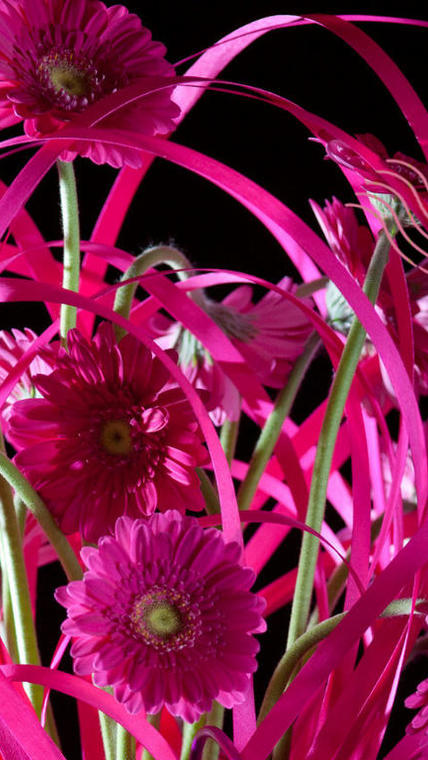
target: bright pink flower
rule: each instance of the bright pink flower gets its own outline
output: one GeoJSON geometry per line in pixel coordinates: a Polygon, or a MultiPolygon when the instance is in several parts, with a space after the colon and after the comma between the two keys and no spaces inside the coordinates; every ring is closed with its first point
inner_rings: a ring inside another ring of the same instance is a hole
{"type": "MultiPolygon", "coordinates": [[[[164,45],[152,41],[150,32],[143,27],[139,18],[118,4],[108,8],[99,0],[18,0],[12,4],[6,0],[0,0],[0,126],[23,120],[26,133],[31,136],[42,136],[54,133],[91,104],[141,78],[158,78],[161,86],[163,78],[174,76],[174,69],[164,58],[164,45]]],[[[132,130],[148,134],[168,133],[180,111],[171,99],[171,89],[162,89],[141,99],[134,105],[125,107],[102,121],[102,126],[132,130]]],[[[125,163],[139,164],[139,151],[125,150],[110,145],[79,143],[62,156],[68,161],[77,153],[90,157],[96,163],[107,163],[117,167],[125,163]]]]}
{"type": "MultiPolygon", "coordinates": [[[[0,331],[0,385],[8,377],[11,370],[30,348],[37,336],[31,329],[25,327],[24,331],[16,329],[12,329],[11,333],[6,331],[0,331]]],[[[11,406],[15,401],[27,398],[32,398],[35,393],[35,388],[33,384],[33,376],[39,373],[47,374],[51,371],[53,360],[49,363],[37,355],[27,368],[20,376],[18,381],[11,392],[2,408],[2,417],[7,422],[10,416],[11,406]]]]}
{"type": "Polygon", "coordinates": [[[423,730],[425,734],[428,730],[428,679],[426,679],[417,685],[417,691],[406,699],[405,702],[406,707],[413,709],[421,708],[406,728],[406,733],[411,734],[423,730]]]}
{"type": "Polygon", "coordinates": [[[89,342],[76,330],[70,331],[68,337],[69,354],[61,349],[54,370],[49,376],[39,375],[33,378],[34,384],[43,397],[14,403],[10,419],[10,439],[19,451],[15,462],[38,490],[66,534],[79,530],[86,540],[95,540],[113,526],[118,516],[128,514],[134,517],[151,514],[157,506],[161,509],[202,509],[203,503],[195,467],[206,461],[206,452],[201,443],[201,436],[191,408],[181,389],[172,382],[161,361],[132,336],[127,335],[116,345],[110,324],[103,323],[93,341],[89,342]]]}
{"type": "Polygon", "coordinates": [[[81,555],[89,569],[82,581],[73,582],[57,590],[56,599],[67,608],[68,620],[61,626],[65,634],[75,637],[71,652],[74,659],[74,670],[78,675],[94,674],[94,682],[99,686],[114,686],[115,697],[133,714],[144,708],[148,713],[156,713],[165,705],[171,713],[192,722],[211,708],[214,698],[228,708],[244,700],[250,674],[256,669],[255,656],[260,646],[251,633],[266,630],[261,614],[265,602],[249,591],[255,577],[253,571],[239,566],[240,548],[236,542],[226,543],[218,529],[202,529],[195,519],[169,510],[164,514],[155,514],[149,520],[121,518],[117,521],[114,536],[101,537],[97,548],[84,548],[81,555]]]}
{"type": "MultiPolygon", "coordinates": [[[[246,284],[235,289],[220,304],[205,296],[201,301],[204,309],[235,345],[264,385],[278,388],[283,386],[294,362],[302,352],[306,341],[313,328],[311,323],[301,310],[274,291],[269,291],[256,305],[252,301],[252,288],[246,284]]],[[[152,321],[151,326],[160,345],[165,348],[175,348],[179,353],[179,363],[184,373],[195,387],[208,391],[207,405],[216,424],[221,424],[225,417],[234,420],[239,414],[240,402],[239,393],[232,381],[226,376],[201,343],[187,329],[159,314],[152,321]]],[[[292,292],[296,289],[290,278],[285,278],[277,285],[287,292],[292,292]]]]}

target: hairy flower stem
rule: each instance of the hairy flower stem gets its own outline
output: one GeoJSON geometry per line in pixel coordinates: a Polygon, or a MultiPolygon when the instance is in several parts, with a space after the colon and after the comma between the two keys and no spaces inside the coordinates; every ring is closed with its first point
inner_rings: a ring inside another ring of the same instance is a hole
{"type": "MultiPolygon", "coordinates": [[[[306,518],[307,525],[320,533],[325,510],[327,484],[336,440],[345,404],[367,334],[359,321],[355,316],[334,378],[318,443],[312,478],[306,518]]],[[[304,633],[307,624],[311,600],[319,543],[318,539],[310,533],[304,533],[302,540],[295,591],[292,606],[287,645],[287,650],[304,633]]],[[[385,233],[381,231],[368,269],[363,288],[364,292],[372,303],[376,302],[382,277],[388,258],[390,243],[385,233]]]]}
{"type": "Polygon", "coordinates": [[[205,726],[207,714],[202,714],[198,721],[191,723],[183,722],[182,739],[182,745],[181,749],[180,760],[189,760],[193,741],[198,731],[205,726]]]}
{"type": "MultiPolygon", "coordinates": [[[[103,745],[105,757],[105,760],[116,760],[116,729],[118,728],[118,724],[109,716],[100,711],[98,713],[103,745]]],[[[103,690],[113,693],[113,689],[107,688],[103,690]]]]}
{"type": "Polygon", "coordinates": [[[260,479],[271,456],[281,431],[284,421],[289,414],[306,372],[319,345],[319,339],[318,334],[314,332],[309,338],[302,353],[296,362],[289,376],[286,386],[279,392],[272,411],[267,420],[261,432],[252,455],[247,473],[238,491],[238,504],[240,511],[249,509],[260,479]]]}
{"type": "MultiPolygon", "coordinates": [[[[206,726],[214,726],[221,729],[223,728],[224,716],[225,710],[224,706],[215,701],[209,713],[207,713],[206,720],[206,726]]],[[[218,760],[219,754],[219,747],[218,743],[210,739],[208,739],[205,744],[202,754],[202,760],[218,760]]]]}
{"type": "Polygon", "coordinates": [[[239,429],[239,419],[233,421],[226,419],[221,428],[220,437],[220,441],[229,465],[230,466],[234,458],[239,429]]]}
{"type": "MultiPolygon", "coordinates": [[[[4,478],[0,476],[0,526],[2,570],[7,576],[16,637],[16,643],[19,663],[24,664],[40,665],[40,660],[34,622],[32,614],[31,602],[22,548],[21,538],[16,517],[11,488],[9,484],[4,478]]],[[[43,697],[43,688],[33,684],[25,684],[24,688],[38,716],[40,717],[43,697]]]]}
{"type": "MultiPolygon", "coordinates": [[[[171,246],[156,246],[147,249],[140,254],[122,276],[121,280],[125,281],[140,276],[150,269],[160,264],[165,264],[176,270],[189,269],[193,267],[184,254],[177,249],[171,246]]],[[[130,313],[134,296],[139,283],[135,281],[117,289],[113,310],[125,318],[129,318],[130,313]]],[[[118,341],[126,334],[126,330],[115,325],[114,329],[118,341]]],[[[177,276],[184,281],[189,277],[189,273],[185,271],[177,271],[177,276]]],[[[197,289],[191,294],[194,301],[197,303],[199,299],[197,289]]]]}
{"type": "MultiPolygon", "coordinates": [[[[55,550],[67,576],[68,580],[77,580],[82,578],[82,571],[78,560],[68,541],[56,524],[52,516],[37,493],[18,469],[4,454],[0,453],[0,474],[14,490],[29,510],[33,513],[45,534],[55,550]]],[[[14,519],[16,524],[16,516],[14,511],[14,519]]]]}
{"type": "Polygon", "coordinates": [[[136,745],[135,738],[122,726],[118,724],[116,730],[116,760],[134,760],[136,751],[136,745]]]}
{"type": "MultiPolygon", "coordinates": [[[[79,215],[77,193],[73,162],[64,162],[58,159],[57,164],[59,179],[59,187],[64,241],[63,258],[63,288],[73,291],[78,293],[79,285],[80,259],[80,236],[79,215]]],[[[76,307],[62,303],[60,315],[60,333],[63,344],[65,345],[68,331],[76,326],[76,307]]]]}
{"type": "Polygon", "coordinates": [[[18,662],[18,654],[16,632],[13,612],[12,607],[8,576],[4,570],[5,566],[5,561],[3,557],[3,548],[0,536],[0,567],[2,568],[1,579],[2,620],[1,625],[2,629],[1,634],[2,638],[5,642],[10,656],[13,662],[18,662]]]}
{"type": "MultiPolygon", "coordinates": [[[[162,709],[158,713],[154,714],[150,714],[146,715],[147,720],[155,729],[159,730],[160,726],[162,709]]],[[[151,754],[144,748],[142,755],[142,760],[155,760],[151,754]]],[[[117,760],[121,760],[118,757],[117,760]]]]}
{"type": "Polygon", "coordinates": [[[344,617],[347,613],[340,613],[318,624],[298,638],[282,657],[275,669],[267,688],[260,709],[257,722],[261,723],[284,692],[293,673],[301,658],[328,635],[344,617]]]}
{"type": "Polygon", "coordinates": [[[221,514],[221,509],[218,494],[216,489],[206,472],[201,468],[199,467],[195,469],[199,479],[202,494],[205,502],[205,507],[208,514],[221,514]]]}

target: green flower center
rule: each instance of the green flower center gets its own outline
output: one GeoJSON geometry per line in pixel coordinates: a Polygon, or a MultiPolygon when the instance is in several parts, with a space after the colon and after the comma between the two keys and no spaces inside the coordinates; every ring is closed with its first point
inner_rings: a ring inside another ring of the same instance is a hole
{"type": "Polygon", "coordinates": [[[62,63],[58,65],[48,65],[49,76],[52,85],[56,92],[64,91],[73,96],[84,96],[89,94],[89,84],[87,80],[86,72],[62,63]]]}
{"type": "Polygon", "coordinates": [[[109,454],[119,456],[125,456],[130,454],[133,448],[129,423],[123,420],[110,420],[105,422],[101,429],[100,440],[101,445],[109,454]]]}
{"type": "Polygon", "coordinates": [[[160,652],[171,652],[194,646],[201,629],[201,618],[198,604],[193,603],[189,595],[183,591],[159,585],[155,585],[143,595],[136,598],[129,613],[132,635],[160,652]]]}
{"type": "Polygon", "coordinates": [[[176,634],[182,626],[181,616],[177,607],[167,601],[155,603],[145,611],[143,616],[145,624],[153,635],[163,638],[167,638],[176,634]]]}

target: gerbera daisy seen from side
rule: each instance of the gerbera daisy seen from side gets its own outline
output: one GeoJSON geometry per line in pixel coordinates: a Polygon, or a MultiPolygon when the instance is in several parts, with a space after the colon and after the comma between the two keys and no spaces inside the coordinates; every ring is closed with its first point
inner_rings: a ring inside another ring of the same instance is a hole
{"type": "MultiPolygon", "coordinates": [[[[37,137],[52,134],[93,103],[138,80],[146,79],[156,91],[156,80],[161,88],[163,79],[174,76],[174,68],[165,59],[165,47],[160,43],[152,41],[150,32],[143,27],[139,18],[120,5],[107,6],[99,0],[18,0],[12,4],[6,0],[0,0],[0,127],[23,120],[26,134],[37,137]]],[[[171,88],[158,90],[119,110],[102,121],[102,125],[150,134],[165,134],[172,130],[180,111],[171,98],[171,88]]],[[[90,157],[95,163],[107,163],[117,167],[127,163],[136,166],[139,162],[139,152],[106,144],[81,142],[61,156],[67,161],[76,153],[90,157]]]]}
{"type": "Polygon", "coordinates": [[[256,669],[255,656],[260,646],[251,633],[265,631],[263,617],[264,601],[249,591],[255,577],[252,570],[239,566],[240,548],[236,542],[227,543],[217,529],[203,529],[195,519],[172,510],[162,514],[155,514],[149,520],[121,518],[116,523],[114,535],[101,538],[97,548],[83,548],[82,558],[89,569],[82,579],[56,590],[56,600],[67,608],[68,617],[61,629],[74,639],[71,650],[75,672],[80,675],[93,674],[94,681],[99,687],[113,686],[115,697],[134,714],[143,708],[150,713],[157,713],[164,705],[173,714],[191,723],[211,708],[214,699],[229,708],[244,700],[250,674],[256,669]]]}
{"type": "Polygon", "coordinates": [[[189,403],[178,385],[173,382],[161,361],[132,336],[127,335],[117,345],[111,325],[102,323],[93,341],[88,341],[76,329],[68,333],[68,352],[60,348],[54,369],[50,375],[36,375],[32,381],[42,397],[15,402],[10,416],[9,438],[18,451],[15,461],[43,498],[64,532],[68,534],[78,530],[86,540],[93,541],[111,529],[119,515],[128,514],[134,517],[151,514],[155,508],[200,509],[204,506],[195,468],[206,461],[207,453],[201,442],[201,435],[189,403]]]}
{"type": "MultiPolygon", "coordinates": [[[[313,328],[311,323],[302,310],[276,292],[270,291],[257,302],[253,303],[253,289],[248,284],[236,288],[219,303],[201,293],[198,300],[199,304],[235,345],[263,384],[276,388],[282,387],[295,361],[301,353],[313,328]]],[[[187,378],[196,387],[208,392],[207,405],[215,424],[222,424],[226,418],[236,420],[239,415],[240,397],[237,388],[198,340],[178,322],[174,322],[162,315],[157,315],[151,321],[150,326],[157,341],[163,348],[173,348],[179,352],[179,364],[187,378]]],[[[277,285],[286,292],[294,292],[297,288],[290,278],[285,277],[277,285]]]]}

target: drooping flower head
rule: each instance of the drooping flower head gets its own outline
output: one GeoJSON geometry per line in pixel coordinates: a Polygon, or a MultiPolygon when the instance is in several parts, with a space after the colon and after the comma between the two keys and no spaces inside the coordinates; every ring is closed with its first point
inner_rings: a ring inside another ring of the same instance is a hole
{"type": "Polygon", "coordinates": [[[114,536],[101,537],[97,548],[84,548],[81,554],[88,569],[82,581],[73,582],[57,590],[56,599],[67,608],[68,618],[61,629],[75,639],[71,650],[76,674],[94,674],[94,682],[100,686],[113,685],[115,697],[133,714],[143,708],[150,713],[156,713],[165,705],[170,712],[192,722],[211,708],[214,698],[228,708],[243,701],[250,674],[257,668],[255,658],[259,645],[251,634],[266,629],[261,615],[265,602],[249,591],[254,579],[253,570],[239,566],[240,548],[236,542],[226,543],[221,533],[214,529],[203,529],[195,519],[172,510],[162,514],[156,514],[147,520],[122,517],[117,521],[114,536]]]}
{"type": "MultiPolygon", "coordinates": [[[[198,302],[238,349],[262,383],[270,387],[282,387],[295,361],[301,353],[312,328],[310,321],[299,308],[276,292],[270,291],[255,305],[252,300],[253,291],[250,286],[244,285],[235,289],[221,302],[216,302],[202,294],[198,302]]],[[[201,343],[177,322],[172,322],[162,315],[157,315],[150,323],[158,342],[163,348],[175,348],[179,353],[179,363],[184,373],[195,386],[208,391],[209,397],[206,405],[212,410],[213,421],[220,425],[226,417],[232,420],[236,419],[239,413],[240,402],[237,388],[216,363],[201,343]]],[[[285,278],[277,285],[287,292],[293,292],[296,288],[290,278],[285,278]]]]}
{"type": "Polygon", "coordinates": [[[155,508],[200,509],[203,503],[195,468],[206,460],[206,452],[201,443],[201,436],[191,408],[181,389],[173,382],[160,360],[129,334],[116,344],[111,326],[104,322],[100,327],[94,340],[89,342],[76,329],[68,333],[69,354],[60,349],[53,372],[49,375],[35,375],[33,382],[42,397],[15,402],[11,412],[9,438],[18,450],[15,462],[37,489],[66,534],[79,530],[85,539],[92,541],[112,528],[118,516],[128,514],[134,517],[151,514],[155,508]]]}
{"type": "MultiPolygon", "coordinates": [[[[99,0],[17,0],[13,3],[0,0],[0,127],[23,120],[26,133],[31,136],[42,136],[53,133],[93,103],[141,78],[162,78],[174,76],[174,69],[164,58],[164,45],[152,41],[150,32],[143,27],[139,18],[119,4],[108,8],[99,0]]],[[[168,133],[180,111],[171,99],[171,89],[163,89],[146,96],[105,119],[102,125],[151,134],[168,133]]],[[[120,166],[124,163],[138,164],[138,152],[106,145],[82,143],[72,147],[82,155],[86,155],[96,162],[120,166]]],[[[67,160],[73,156],[72,151],[63,155],[67,160]]]]}

